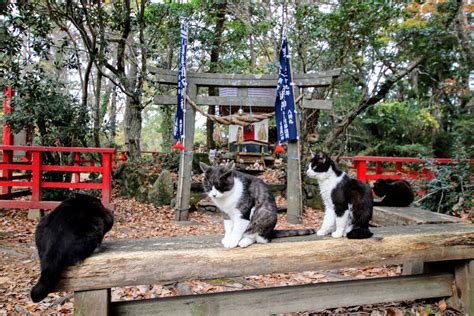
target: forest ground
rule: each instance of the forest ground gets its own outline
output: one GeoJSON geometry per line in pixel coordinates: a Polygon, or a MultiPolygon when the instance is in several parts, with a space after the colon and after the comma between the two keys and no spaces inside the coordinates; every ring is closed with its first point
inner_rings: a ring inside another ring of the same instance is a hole
{"type": "MultiPolygon", "coordinates": [[[[15,313],[43,313],[47,314],[56,313],[72,314],[74,301],[72,294],[67,292],[53,293],[37,305],[29,299],[29,292],[39,276],[39,262],[34,243],[34,230],[38,221],[27,219],[27,210],[11,209],[13,210],[0,210],[0,314],[15,313]]],[[[283,273],[214,280],[193,280],[184,282],[148,285],[112,289],[112,301],[142,299],[190,294],[206,293],[268,287],[379,277],[394,276],[401,274],[401,266],[390,266],[370,267],[359,269],[353,268],[323,271],[309,271],[301,273],[283,273]]],[[[170,206],[156,207],[150,204],[139,203],[135,200],[119,197],[114,193],[113,202],[116,206],[114,227],[106,236],[105,240],[190,235],[208,235],[223,234],[222,215],[217,213],[195,211],[190,214],[190,220],[196,224],[184,225],[173,223],[174,211],[170,206]]],[[[358,306],[320,311],[317,314],[354,313],[373,315],[411,315],[446,314],[451,315],[460,313],[448,306],[444,300],[427,300],[421,301],[358,306]]],[[[303,224],[299,225],[286,224],[286,214],[279,214],[277,228],[284,229],[318,227],[322,220],[322,211],[306,207],[303,224]]],[[[308,315],[308,312],[301,312],[296,315],[308,315]]],[[[285,199],[279,199],[283,204],[285,199]]]]}

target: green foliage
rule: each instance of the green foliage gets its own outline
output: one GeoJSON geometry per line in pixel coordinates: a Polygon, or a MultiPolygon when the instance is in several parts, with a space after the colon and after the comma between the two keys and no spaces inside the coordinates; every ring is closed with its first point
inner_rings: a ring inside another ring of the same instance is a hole
{"type": "Polygon", "coordinates": [[[11,127],[14,132],[18,132],[23,129],[29,126],[33,126],[35,144],[45,146],[76,146],[86,144],[87,136],[89,131],[87,127],[87,113],[84,113],[80,107],[77,100],[64,90],[64,84],[46,76],[39,71],[37,76],[28,77],[21,81],[15,92],[14,103],[14,111],[6,117],[7,124],[11,127]]]}
{"type": "Polygon", "coordinates": [[[400,102],[384,102],[369,111],[363,116],[361,120],[372,132],[373,139],[372,141],[373,145],[365,150],[364,154],[375,155],[414,156],[431,156],[431,134],[433,130],[439,127],[437,120],[427,109],[421,108],[414,103],[400,102]]]}
{"type": "Polygon", "coordinates": [[[456,121],[453,128],[454,147],[454,152],[456,157],[460,158],[469,159],[474,159],[474,118],[471,114],[467,114],[459,117],[456,121]]]}
{"type": "Polygon", "coordinates": [[[473,166],[466,162],[461,161],[448,164],[449,165],[439,165],[435,166],[436,177],[432,180],[423,182],[421,188],[425,191],[423,196],[420,199],[421,207],[432,211],[451,214],[460,217],[474,219],[474,213],[472,213],[474,206],[474,202],[472,198],[474,194],[474,187],[471,180],[473,170],[473,166]]]}
{"type": "Polygon", "coordinates": [[[154,163],[161,165],[161,169],[165,169],[171,172],[178,172],[180,159],[180,152],[176,150],[173,150],[173,151],[165,153],[161,153],[154,159],[154,163]]]}

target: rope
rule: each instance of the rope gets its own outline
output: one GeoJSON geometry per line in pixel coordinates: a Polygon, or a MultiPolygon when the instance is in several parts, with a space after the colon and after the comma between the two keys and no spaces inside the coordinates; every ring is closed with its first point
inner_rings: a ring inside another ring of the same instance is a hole
{"type": "MultiPolygon", "coordinates": [[[[274,116],[275,112],[260,114],[253,114],[250,116],[238,116],[230,114],[229,116],[220,116],[209,114],[207,113],[197,106],[195,102],[186,94],[186,99],[192,107],[202,115],[211,120],[218,123],[226,125],[239,125],[244,127],[263,120],[274,116]]],[[[295,103],[298,103],[303,97],[303,93],[295,99],[295,103]]]]}

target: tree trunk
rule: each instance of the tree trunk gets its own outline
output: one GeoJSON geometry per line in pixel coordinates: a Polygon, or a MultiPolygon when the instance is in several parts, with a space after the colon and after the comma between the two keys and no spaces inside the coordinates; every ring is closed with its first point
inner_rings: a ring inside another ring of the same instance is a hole
{"type": "Polygon", "coordinates": [[[125,142],[127,145],[129,156],[131,160],[138,160],[141,155],[141,151],[140,142],[142,123],[142,109],[140,100],[134,99],[136,98],[127,97],[126,106],[124,117],[124,130],[125,142]]]}
{"type": "Polygon", "coordinates": [[[111,90],[110,103],[110,113],[109,111],[110,119],[110,146],[108,147],[112,147],[115,145],[116,129],[116,119],[117,111],[116,107],[117,95],[117,90],[116,86],[113,86],[111,90]]]}
{"type": "MultiPolygon", "coordinates": [[[[225,0],[224,2],[217,5],[215,16],[216,17],[215,32],[215,37],[211,47],[210,62],[209,73],[217,72],[218,68],[218,64],[221,46],[222,35],[224,28],[225,17],[226,13],[226,8],[227,4],[225,0]]],[[[208,119],[206,123],[207,131],[207,143],[208,149],[215,148],[215,143],[213,138],[214,128],[214,123],[212,120],[208,119]]],[[[210,87],[208,91],[210,96],[214,96],[218,95],[216,88],[210,87]]],[[[215,105],[208,106],[208,114],[213,115],[215,114],[215,105]]]]}
{"type": "Polygon", "coordinates": [[[468,64],[471,68],[474,67],[474,51],[471,46],[472,40],[469,39],[469,35],[466,32],[465,27],[467,24],[466,17],[463,10],[464,10],[462,4],[459,8],[456,19],[456,27],[457,35],[461,45],[461,47],[466,57],[468,64]]]}
{"type": "Polygon", "coordinates": [[[100,140],[100,127],[101,119],[100,117],[101,99],[102,75],[100,71],[98,71],[97,74],[95,89],[95,99],[96,97],[95,104],[94,114],[93,129],[93,135],[94,143],[95,147],[99,148],[101,147],[100,140]]]}

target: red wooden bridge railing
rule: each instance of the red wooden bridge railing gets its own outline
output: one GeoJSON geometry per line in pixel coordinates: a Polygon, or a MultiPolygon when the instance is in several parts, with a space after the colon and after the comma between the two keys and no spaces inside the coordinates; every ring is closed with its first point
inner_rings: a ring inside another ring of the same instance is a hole
{"type": "MultiPolygon", "coordinates": [[[[358,179],[365,182],[369,180],[386,179],[386,178],[397,179],[430,180],[434,178],[436,171],[426,166],[428,162],[434,165],[447,164],[461,161],[456,159],[444,158],[432,158],[422,159],[407,157],[391,157],[369,156],[355,156],[353,157],[340,157],[339,160],[353,161],[353,165],[348,167],[356,170],[358,179]],[[415,164],[419,164],[417,170],[404,168],[409,164],[415,164]],[[382,163],[390,163],[391,167],[384,167],[382,163]]],[[[474,164],[474,160],[462,160],[472,164],[474,164]]]]}
{"type": "Polygon", "coordinates": [[[2,187],[2,193],[0,196],[0,208],[20,208],[51,209],[56,207],[61,201],[42,201],[42,189],[47,188],[56,188],[97,189],[101,190],[101,198],[103,203],[106,207],[113,208],[111,201],[112,179],[112,160],[115,156],[115,149],[107,148],[56,147],[26,146],[16,146],[0,145],[0,150],[3,156],[0,165],[0,169],[2,172],[2,177],[0,177],[0,187],[2,187]],[[75,160],[74,165],[70,166],[64,165],[47,165],[43,164],[43,152],[66,152],[75,154],[75,160]],[[43,176],[44,171],[70,172],[73,173],[73,182],[54,182],[44,181],[43,176]],[[12,187],[31,187],[31,200],[12,200],[12,187]],[[80,153],[96,153],[102,156],[100,166],[96,166],[96,163],[89,161],[89,166],[81,166],[80,153]],[[80,173],[101,173],[101,183],[88,183],[80,181],[80,173]],[[13,151],[25,151],[32,160],[28,162],[13,162],[13,151]],[[13,170],[22,172],[31,171],[31,176],[21,175],[13,175],[13,170]]]}

